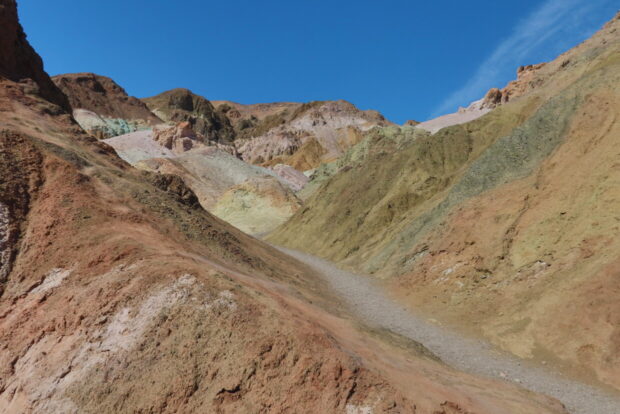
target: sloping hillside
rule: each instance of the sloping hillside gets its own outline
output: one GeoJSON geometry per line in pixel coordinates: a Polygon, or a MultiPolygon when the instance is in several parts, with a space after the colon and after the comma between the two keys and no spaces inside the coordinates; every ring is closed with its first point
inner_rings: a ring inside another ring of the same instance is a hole
{"type": "MultiPolygon", "coordinates": [[[[1,269],[0,316],[0,411],[8,413],[195,412],[287,412],[498,413],[563,413],[563,408],[555,401],[507,385],[459,373],[438,362],[419,345],[390,334],[372,333],[345,314],[308,267],[227,225],[200,208],[195,194],[177,177],[142,172],[130,167],[107,146],[73,124],[68,113],[55,115],[49,111],[51,104],[40,99],[27,85],[1,77],[0,82],[0,246],[1,269]]],[[[0,39],[8,35],[20,25],[0,25],[0,39]]],[[[14,1],[0,0],[0,6],[16,16],[14,1]]]]}
{"type": "MultiPolygon", "coordinates": [[[[354,145],[360,141],[363,133],[377,126],[385,126],[391,123],[376,111],[361,111],[347,101],[326,101],[324,102],[313,102],[297,106],[293,112],[286,110],[265,118],[249,129],[246,139],[236,141],[237,149],[244,160],[251,163],[267,166],[286,164],[303,171],[318,167],[321,163],[333,161],[354,145]]],[[[239,137],[244,137],[242,131],[239,137]]]]}
{"type": "Polygon", "coordinates": [[[620,98],[620,14],[592,38],[549,63],[532,70],[523,82],[509,86],[510,99],[499,99],[500,106],[472,122],[442,129],[433,135],[414,127],[388,128],[371,132],[338,163],[338,170],[329,172],[303,208],[269,238],[275,242],[317,254],[353,268],[379,276],[404,303],[427,310],[446,322],[455,322],[487,337],[500,346],[520,356],[556,365],[581,377],[620,389],[620,306],[614,298],[618,295],[618,213],[620,206],[618,159],[620,98]]]}
{"type": "Polygon", "coordinates": [[[213,142],[209,142],[186,125],[181,124],[175,127],[157,127],[152,130],[140,131],[104,140],[107,144],[111,145],[119,156],[139,169],[164,174],[173,174],[181,178],[184,182],[197,196],[202,207],[245,232],[253,235],[268,232],[284,222],[299,208],[300,202],[294,193],[308,180],[303,174],[285,169],[272,170],[246,163],[233,155],[234,147],[213,142]]]}
{"type": "Polygon", "coordinates": [[[55,84],[66,94],[73,109],[73,116],[84,129],[98,138],[108,138],[148,128],[163,122],[149,110],[146,105],[137,98],[128,96],[125,90],[110,78],[90,73],[77,73],[60,75],[52,77],[55,84]]]}

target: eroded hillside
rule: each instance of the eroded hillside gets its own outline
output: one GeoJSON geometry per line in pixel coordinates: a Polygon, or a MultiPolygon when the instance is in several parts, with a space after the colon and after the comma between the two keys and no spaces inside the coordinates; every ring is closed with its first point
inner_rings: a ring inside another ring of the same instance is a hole
{"type": "Polygon", "coordinates": [[[143,102],[134,97],[130,97],[125,90],[110,78],[90,73],[77,73],[54,76],[52,80],[68,98],[73,111],[73,115],[82,128],[98,138],[108,138],[152,127],[163,122],[152,113],[143,102]]]}
{"type": "MultiPolygon", "coordinates": [[[[9,413],[192,412],[286,412],[499,413],[564,413],[559,402],[505,384],[460,373],[439,362],[421,346],[388,333],[376,333],[360,325],[338,305],[310,268],[223,222],[201,208],[197,197],[178,176],[139,171],[118,158],[112,148],[84,132],[62,108],[41,98],[47,80],[40,66],[32,82],[41,82],[39,89],[1,77],[0,82],[0,252],[2,274],[0,300],[0,411],[9,413]]],[[[0,8],[14,19],[0,28],[0,39],[20,31],[14,0],[0,0],[0,8]]],[[[26,42],[16,54],[32,52],[26,42]]]]}
{"type": "Polygon", "coordinates": [[[348,267],[378,275],[402,302],[427,310],[443,320],[479,333],[516,355],[559,366],[584,378],[620,389],[620,307],[617,302],[620,204],[618,166],[620,127],[620,14],[590,39],[549,63],[522,70],[520,80],[487,96],[500,106],[471,122],[442,129],[432,135],[415,127],[389,128],[372,131],[340,161],[318,170],[318,184],[309,183],[314,191],[303,209],[271,236],[269,240],[334,260],[348,267]]]}

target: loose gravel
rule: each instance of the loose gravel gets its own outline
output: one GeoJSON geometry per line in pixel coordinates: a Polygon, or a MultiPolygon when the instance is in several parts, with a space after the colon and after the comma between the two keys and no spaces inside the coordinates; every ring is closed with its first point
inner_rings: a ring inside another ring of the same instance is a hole
{"type": "Polygon", "coordinates": [[[549,395],[561,401],[571,414],[620,414],[620,396],[610,394],[591,386],[567,378],[546,368],[540,367],[498,350],[486,342],[467,338],[436,325],[414,314],[388,297],[377,283],[369,277],[350,273],[340,269],[331,263],[308,254],[282,248],[278,248],[283,252],[307,264],[323,275],[334,291],[362,320],[372,326],[386,328],[422,344],[447,364],[458,369],[472,374],[511,382],[532,391],[549,395]]]}

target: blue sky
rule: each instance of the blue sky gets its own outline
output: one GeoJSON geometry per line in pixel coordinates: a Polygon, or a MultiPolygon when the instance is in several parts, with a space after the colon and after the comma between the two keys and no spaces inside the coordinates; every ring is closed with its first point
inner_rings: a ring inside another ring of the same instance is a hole
{"type": "Polygon", "coordinates": [[[150,96],[175,87],[186,87],[212,100],[226,99],[244,103],[346,99],[362,109],[377,109],[393,121],[401,123],[408,119],[422,120],[457,109],[480,97],[491,87],[500,87],[515,77],[517,66],[549,60],[588,37],[617,12],[617,0],[467,0],[403,1],[333,0],[329,1],[239,0],[233,2],[224,0],[119,0],[91,1],[77,0],[33,1],[21,0],[19,4],[21,20],[30,41],[42,56],[48,73],[93,72],[112,77],[132,95],[140,97],[150,96]]]}

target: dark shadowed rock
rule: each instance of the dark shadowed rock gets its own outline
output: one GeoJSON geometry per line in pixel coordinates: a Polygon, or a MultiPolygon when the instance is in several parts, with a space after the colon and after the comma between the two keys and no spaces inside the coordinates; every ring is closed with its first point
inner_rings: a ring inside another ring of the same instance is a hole
{"type": "Polygon", "coordinates": [[[66,97],[54,84],[43,68],[42,60],[29,43],[17,17],[17,6],[15,0],[0,0],[0,75],[17,82],[27,79],[32,79],[36,85],[38,95],[70,112],[71,108],[66,97]]]}
{"type": "Polygon", "coordinates": [[[211,103],[203,97],[195,94],[187,89],[173,89],[153,97],[142,100],[155,114],[165,121],[170,122],[189,122],[193,130],[211,140],[225,143],[230,142],[234,139],[235,133],[228,119],[224,113],[217,111],[211,103]]]}

